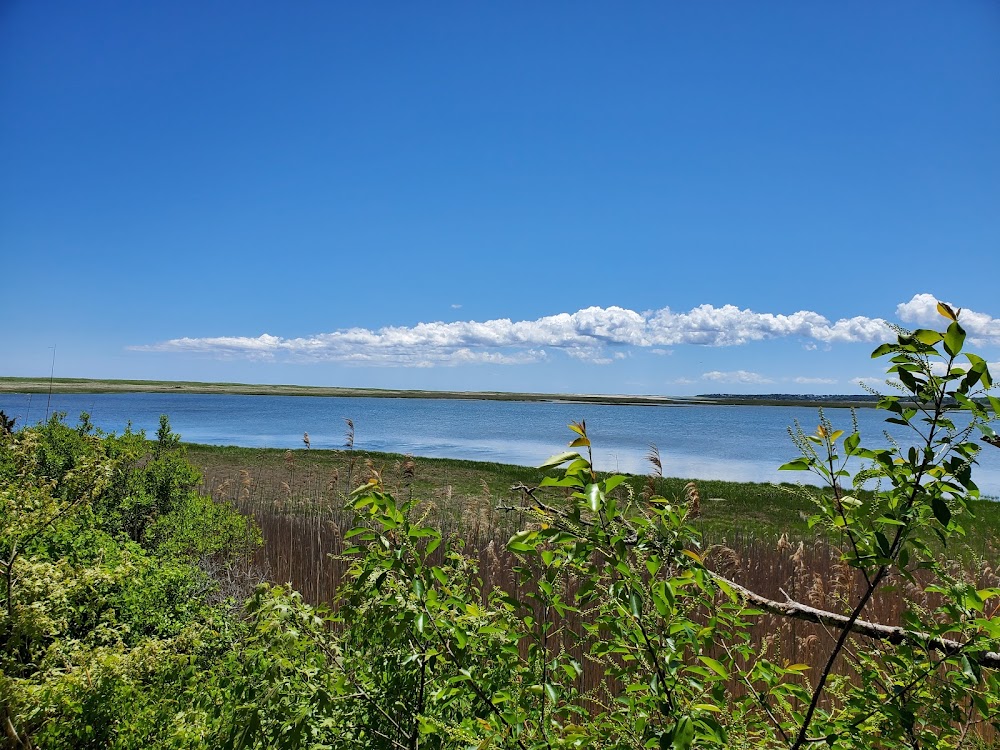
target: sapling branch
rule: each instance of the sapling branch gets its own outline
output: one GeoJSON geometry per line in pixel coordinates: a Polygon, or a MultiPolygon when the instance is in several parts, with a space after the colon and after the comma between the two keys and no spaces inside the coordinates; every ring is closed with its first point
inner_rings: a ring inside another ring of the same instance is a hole
{"type": "MultiPolygon", "coordinates": [[[[493,700],[471,676],[465,669],[466,682],[486,708],[505,726],[510,730],[515,730],[493,700]]],[[[451,639],[445,636],[433,615],[427,607],[425,602],[421,602],[423,611],[427,614],[429,623],[441,646],[456,665],[463,661],[455,652],[452,646],[451,639]]],[[[515,744],[522,750],[529,750],[518,736],[514,735],[515,744]]]]}
{"type": "MultiPolygon", "coordinates": [[[[333,663],[337,665],[340,672],[360,696],[396,730],[400,736],[406,736],[406,731],[385,709],[354,677],[349,669],[344,669],[344,664],[341,655],[322,638],[314,637],[314,641],[333,663]]],[[[386,737],[393,745],[401,750],[409,750],[406,746],[393,739],[386,737]]],[[[382,734],[373,729],[374,733],[382,734]]]]}
{"type": "MultiPolygon", "coordinates": [[[[827,452],[827,458],[830,480],[836,509],[843,523],[843,529],[850,542],[856,559],[862,558],[857,542],[857,538],[844,509],[842,489],[836,478],[836,468],[834,462],[834,444],[828,431],[826,431],[825,437],[827,452]]],[[[861,567],[860,569],[867,585],[871,586],[872,582],[866,567],[861,567]]]]}
{"type": "MultiPolygon", "coordinates": [[[[756,702],[761,708],[779,734],[787,745],[791,742],[780,721],[775,715],[767,701],[754,686],[751,680],[741,671],[739,674],[740,681],[745,685],[756,702]]],[[[721,647],[725,650],[731,661],[736,661],[729,645],[723,642],[721,647]]]]}
{"type": "MultiPolygon", "coordinates": [[[[944,377],[935,377],[928,355],[903,356],[891,370],[898,373],[901,383],[909,389],[918,405],[928,400],[933,403],[933,408],[927,415],[928,430],[926,436],[907,419],[902,419],[923,438],[922,458],[913,469],[912,475],[900,474],[896,487],[910,487],[897,515],[903,522],[895,527],[893,538],[887,549],[880,549],[882,561],[874,575],[869,578],[865,566],[857,565],[865,574],[867,586],[851,613],[842,624],[842,630],[820,674],[809,705],[792,748],[796,750],[807,742],[808,730],[834,665],[856,623],[878,587],[887,576],[891,566],[895,564],[915,522],[912,511],[922,493],[928,492],[922,483],[933,463],[942,461],[954,445],[948,440],[941,455],[934,455],[938,430],[951,424],[945,418],[947,387],[957,353],[946,342],[947,357],[944,377]],[[908,364],[916,368],[926,379],[922,380],[910,374],[908,364]],[[926,398],[933,391],[932,399],[926,398]]],[[[827,449],[830,460],[829,480],[833,487],[837,510],[841,511],[832,461],[833,452],[826,430],[821,430],[827,441],[827,449]]],[[[898,401],[888,401],[889,406],[896,405],[898,413],[898,401]]],[[[860,564],[860,558],[856,553],[855,561],[860,564]]]]}

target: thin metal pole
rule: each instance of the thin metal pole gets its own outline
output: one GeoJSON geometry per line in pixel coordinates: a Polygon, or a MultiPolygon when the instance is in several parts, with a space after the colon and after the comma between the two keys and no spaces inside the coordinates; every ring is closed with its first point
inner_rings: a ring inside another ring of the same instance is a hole
{"type": "Polygon", "coordinates": [[[54,366],[56,354],[56,345],[52,345],[53,352],[50,372],[50,376],[47,402],[46,406],[45,419],[46,423],[48,420],[53,384],[54,370],[54,366]]]}

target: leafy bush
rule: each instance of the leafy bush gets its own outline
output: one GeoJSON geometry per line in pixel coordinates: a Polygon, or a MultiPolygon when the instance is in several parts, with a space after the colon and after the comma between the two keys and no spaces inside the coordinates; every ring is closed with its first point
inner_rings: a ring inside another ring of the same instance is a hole
{"type": "Polygon", "coordinates": [[[200,563],[206,560],[245,561],[259,542],[259,533],[248,519],[193,492],[198,473],[188,465],[165,419],[152,451],[141,434],[128,430],[121,436],[94,434],[86,419],[74,430],[58,415],[43,426],[0,434],[0,719],[7,744],[14,747],[81,747],[196,746],[194,735],[211,748],[223,727],[207,712],[191,714],[203,720],[181,743],[170,729],[177,716],[196,704],[199,684],[235,647],[242,624],[214,603],[217,585],[200,563]]]}

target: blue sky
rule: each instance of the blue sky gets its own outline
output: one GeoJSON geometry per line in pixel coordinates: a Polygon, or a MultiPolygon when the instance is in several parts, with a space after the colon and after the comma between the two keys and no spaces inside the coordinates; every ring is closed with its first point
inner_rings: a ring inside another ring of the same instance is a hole
{"type": "Polygon", "coordinates": [[[867,355],[886,334],[882,320],[923,325],[936,297],[964,307],[980,352],[1000,361],[996,260],[1000,245],[1000,6],[991,0],[809,3],[794,2],[470,3],[61,2],[8,0],[0,8],[0,375],[47,376],[56,346],[56,375],[419,388],[685,394],[713,392],[851,392],[882,371],[867,355]]]}

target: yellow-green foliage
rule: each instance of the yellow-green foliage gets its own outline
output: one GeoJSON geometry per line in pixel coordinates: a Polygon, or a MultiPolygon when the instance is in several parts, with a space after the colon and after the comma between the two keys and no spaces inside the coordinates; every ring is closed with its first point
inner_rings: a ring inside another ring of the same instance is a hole
{"type": "MultiPolygon", "coordinates": [[[[240,628],[209,570],[233,572],[234,566],[246,565],[260,539],[249,520],[192,492],[197,476],[166,429],[151,451],[142,434],[93,435],[85,418],[78,429],[69,428],[58,415],[47,424],[0,436],[0,716],[6,744],[15,747],[190,747],[201,736],[204,748],[219,746],[226,717],[180,729],[176,716],[215,716],[195,708],[198,684],[236,645],[240,628]]],[[[249,590],[233,592],[242,600],[249,590]]]]}

